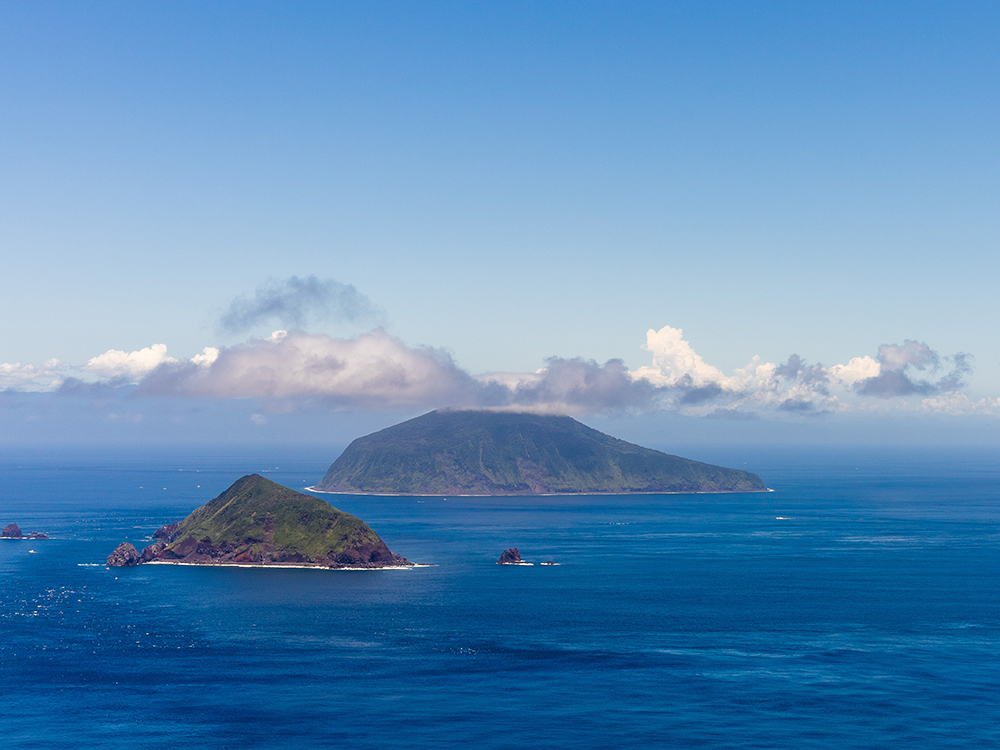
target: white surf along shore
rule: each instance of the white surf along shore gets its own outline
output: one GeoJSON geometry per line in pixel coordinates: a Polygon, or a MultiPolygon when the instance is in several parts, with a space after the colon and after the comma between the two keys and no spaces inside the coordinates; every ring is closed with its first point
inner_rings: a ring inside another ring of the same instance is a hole
{"type": "Polygon", "coordinates": [[[289,563],[268,563],[264,564],[250,563],[230,563],[226,562],[210,563],[203,563],[161,560],[152,560],[141,564],[146,565],[171,565],[201,567],[226,567],[249,568],[296,569],[309,569],[333,571],[364,571],[387,570],[408,570],[417,568],[436,567],[431,564],[392,565],[371,567],[333,567],[311,564],[289,563]]]}
{"type": "Polygon", "coordinates": [[[478,498],[505,497],[519,498],[526,497],[573,497],[606,496],[657,495],[710,495],[733,494],[754,494],[762,492],[775,492],[770,488],[759,490],[685,491],[618,492],[560,493],[531,493],[515,495],[480,494],[470,494],[450,493],[446,496],[440,493],[414,494],[363,492],[333,491],[318,489],[314,486],[304,487],[305,491],[321,494],[386,497],[441,497],[447,500],[447,497],[478,498]]]}

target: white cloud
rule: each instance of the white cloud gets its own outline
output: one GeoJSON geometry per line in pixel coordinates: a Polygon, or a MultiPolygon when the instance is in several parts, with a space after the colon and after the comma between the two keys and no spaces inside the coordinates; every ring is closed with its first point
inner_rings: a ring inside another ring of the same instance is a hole
{"type": "Polygon", "coordinates": [[[942,358],[924,343],[908,340],[901,345],[884,344],[879,347],[877,358],[866,355],[852,358],[848,363],[826,367],[806,364],[795,354],[783,365],[766,362],[755,356],[746,367],[737,369],[729,376],[706,362],[683,337],[681,329],[666,326],[659,331],[649,330],[644,348],[653,354],[653,364],[632,371],[633,378],[646,380],[663,389],[661,400],[665,406],[692,415],[711,414],[717,409],[805,413],[846,411],[861,406],[866,398],[895,399],[898,408],[911,408],[901,398],[912,395],[930,396],[925,408],[956,409],[959,402],[944,397],[961,389],[961,379],[971,371],[971,358],[963,354],[942,358]],[[912,379],[906,374],[911,369],[934,372],[946,361],[952,363],[953,371],[934,382],[912,379]]]}
{"type": "Polygon", "coordinates": [[[96,394],[126,383],[138,383],[137,396],[262,400],[267,414],[313,407],[318,399],[328,406],[358,409],[441,408],[485,408],[578,414],[668,410],[690,415],[803,415],[855,410],[882,412],[903,410],[963,414],[1000,414],[1000,400],[972,402],[963,392],[963,379],[972,369],[972,357],[963,353],[944,358],[919,341],[880,345],[877,357],[862,355],[829,367],[809,363],[793,353],[783,365],[757,358],[727,374],[705,361],[677,327],[648,330],[644,347],[652,362],[630,372],[619,359],[601,363],[581,358],[553,358],[535,373],[491,373],[474,376],[459,368],[446,352],[428,347],[411,347],[380,329],[349,339],[277,329],[270,336],[227,348],[207,347],[186,361],[170,357],[163,343],[135,351],[108,350],[75,370],[90,377],[59,380],[72,370],[51,359],[41,367],[17,363],[0,365],[0,389],[35,390],[59,388],[66,395],[96,394]]]}
{"type": "Polygon", "coordinates": [[[165,363],[174,363],[178,361],[166,355],[167,347],[163,344],[156,344],[133,352],[125,352],[121,350],[109,350],[103,354],[92,358],[79,369],[109,379],[125,379],[131,382],[137,382],[158,366],[165,363]]]}
{"type": "Polygon", "coordinates": [[[657,331],[648,329],[646,336],[646,343],[642,348],[652,353],[653,362],[652,367],[641,367],[632,374],[635,378],[647,380],[659,386],[673,386],[686,379],[695,387],[722,382],[726,378],[721,371],[705,362],[683,338],[683,329],[666,326],[657,331]]]}
{"type": "Polygon", "coordinates": [[[216,361],[219,355],[219,349],[215,347],[204,347],[203,352],[191,358],[191,363],[203,367],[209,367],[216,361]]]}
{"type": "Polygon", "coordinates": [[[13,363],[0,363],[0,390],[28,390],[33,391],[52,390],[58,387],[61,382],[60,376],[66,369],[56,357],[46,361],[42,367],[38,368],[31,364],[13,363]]]}
{"type": "Polygon", "coordinates": [[[881,371],[881,366],[878,361],[867,355],[853,358],[845,365],[834,365],[826,370],[833,379],[847,387],[852,387],[858,382],[872,378],[878,377],[881,371]]]}
{"type": "Polygon", "coordinates": [[[938,413],[962,416],[975,414],[986,415],[1000,415],[1000,398],[984,398],[974,402],[966,394],[957,392],[950,392],[933,397],[922,399],[920,403],[920,410],[927,412],[938,413]]]}
{"type": "Polygon", "coordinates": [[[455,366],[447,354],[428,348],[411,348],[380,330],[350,339],[338,339],[325,335],[278,331],[267,338],[216,351],[211,362],[206,359],[195,364],[174,362],[149,376],[141,385],[140,394],[222,398],[267,398],[276,399],[318,397],[355,405],[392,407],[441,403],[456,405],[474,401],[475,380],[455,366]]]}
{"type": "Polygon", "coordinates": [[[909,366],[922,370],[926,368],[935,366],[938,362],[938,356],[924,343],[911,340],[906,340],[903,345],[887,344],[881,345],[878,350],[878,360],[887,371],[900,372],[909,366]]]}

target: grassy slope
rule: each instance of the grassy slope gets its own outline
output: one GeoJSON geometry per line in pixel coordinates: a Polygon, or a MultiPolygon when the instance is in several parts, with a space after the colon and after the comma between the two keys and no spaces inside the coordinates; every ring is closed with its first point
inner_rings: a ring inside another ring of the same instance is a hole
{"type": "Polygon", "coordinates": [[[354,441],[328,471],[318,488],[340,491],[377,492],[395,494],[495,494],[639,492],[760,491],[766,488],[757,475],[680,458],[622,441],[592,429],[568,417],[468,411],[433,412],[354,441]]]}
{"type": "Polygon", "coordinates": [[[323,500],[296,492],[257,475],[251,475],[240,479],[221,495],[195,511],[183,521],[174,542],[170,546],[175,547],[188,537],[200,540],[208,536],[214,544],[227,541],[241,546],[251,539],[263,542],[267,536],[264,527],[265,516],[270,512],[274,526],[273,544],[275,548],[317,559],[323,558],[331,551],[337,553],[358,542],[380,543],[379,538],[372,529],[356,517],[338,510],[323,500]]]}

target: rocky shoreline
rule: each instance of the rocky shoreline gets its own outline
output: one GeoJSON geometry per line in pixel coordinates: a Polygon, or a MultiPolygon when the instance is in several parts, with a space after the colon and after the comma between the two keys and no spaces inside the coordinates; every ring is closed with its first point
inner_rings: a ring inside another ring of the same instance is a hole
{"type": "Polygon", "coordinates": [[[244,563],[216,562],[202,563],[164,560],[152,560],[145,564],[154,565],[163,565],[209,567],[251,568],[290,569],[305,569],[347,571],[388,570],[408,570],[425,567],[436,567],[432,565],[411,563],[403,565],[387,565],[366,567],[350,566],[333,566],[317,564],[297,563],[244,563]]]}
{"type": "Polygon", "coordinates": [[[165,525],[153,534],[154,542],[140,551],[128,542],[121,543],[107,558],[108,567],[126,567],[155,562],[211,565],[305,567],[341,569],[377,569],[413,566],[406,558],[392,552],[371,528],[359,519],[332,507],[325,501],[278,485],[258,475],[248,475],[238,480],[221,495],[195,511],[182,521],[165,525]]]}
{"type": "Polygon", "coordinates": [[[180,524],[174,523],[163,527],[153,534],[157,541],[139,550],[131,543],[123,542],[106,558],[108,567],[130,567],[148,563],[155,564],[209,565],[237,567],[287,567],[361,570],[411,567],[415,565],[400,555],[391,552],[382,544],[382,549],[370,544],[363,548],[346,550],[335,556],[318,561],[305,558],[299,554],[277,554],[272,543],[237,545],[226,542],[215,544],[207,537],[200,540],[188,538],[175,547],[168,549],[169,544],[175,541],[180,524]]]}
{"type": "Polygon", "coordinates": [[[27,534],[22,533],[20,529],[16,523],[9,524],[0,531],[0,538],[7,539],[49,539],[48,535],[40,532],[31,532],[27,534]]]}

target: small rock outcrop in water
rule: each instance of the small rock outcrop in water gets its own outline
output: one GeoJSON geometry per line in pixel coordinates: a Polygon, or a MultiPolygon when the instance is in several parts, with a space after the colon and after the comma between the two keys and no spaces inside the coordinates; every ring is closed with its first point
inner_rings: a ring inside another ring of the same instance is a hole
{"type": "Polygon", "coordinates": [[[139,554],[131,545],[121,545],[109,558],[109,564],[129,565],[153,562],[169,562],[195,564],[288,565],[336,568],[381,568],[413,565],[404,558],[390,551],[374,531],[358,518],[338,510],[322,499],[300,493],[255,474],[240,479],[218,497],[193,512],[185,520],[164,526],[153,535],[156,540],[139,554]],[[110,562],[119,557],[129,562],[110,562]],[[126,546],[135,556],[134,562],[127,551],[126,546]]]}
{"type": "Polygon", "coordinates": [[[507,564],[523,564],[523,561],[517,548],[510,548],[502,553],[496,564],[504,565],[507,564]]]}
{"type": "Polygon", "coordinates": [[[12,523],[5,526],[0,534],[0,537],[4,538],[21,539],[49,539],[46,534],[38,532],[31,532],[28,534],[23,534],[16,523],[12,523]]]}
{"type": "Polygon", "coordinates": [[[124,542],[118,546],[112,554],[107,557],[107,565],[110,567],[122,567],[138,565],[142,560],[136,548],[130,543],[124,542]]]}

